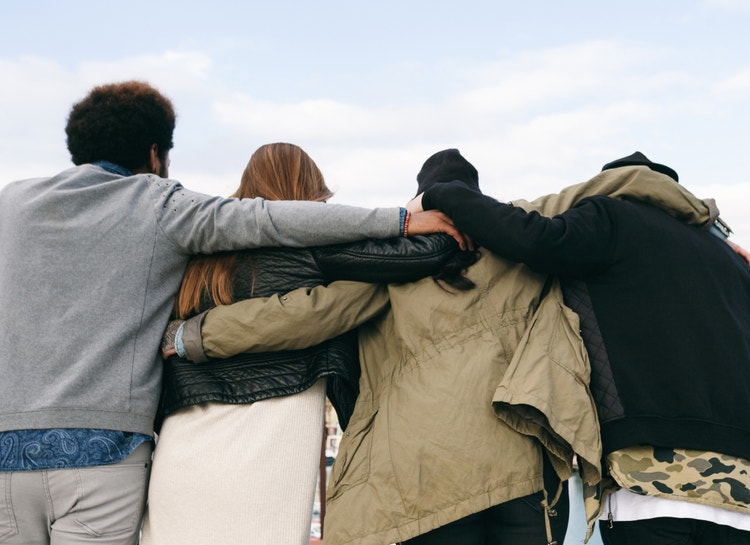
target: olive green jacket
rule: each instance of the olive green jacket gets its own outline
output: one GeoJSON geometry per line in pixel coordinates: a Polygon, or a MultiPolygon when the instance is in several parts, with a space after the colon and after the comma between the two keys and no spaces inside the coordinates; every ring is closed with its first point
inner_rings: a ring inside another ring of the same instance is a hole
{"type": "MultiPolygon", "coordinates": [[[[538,491],[543,488],[541,451],[546,448],[562,478],[570,477],[573,454],[577,454],[588,482],[600,480],[601,447],[595,406],[588,390],[589,368],[585,347],[578,333],[578,317],[564,305],[557,282],[541,300],[546,279],[525,267],[485,252],[467,274],[477,287],[467,292],[449,293],[428,279],[409,284],[388,286],[391,311],[360,327],[360,357],[362,368],[359,399],[332,470],[324,529],[327,545],[383,545],[406,540],[492,506],[538,491]]],[[[607,170],[589,181],[530,203],[513,203],[551,215],[562,212],[587,195],[604,194],[646,201],[667,209],[678,218],[708,225],[712,218],[709,207],[667,177],[641,166],[607,170]]]]}
{"type": "MultiPolygon", "coordinates": [[[[524,267],[483,251],[481,259],[467,273],[477,288],[463,292],[442,289],[431,279],[386,287],[391,310],[360,326],[361,391],[331,473],[324,526],[326,545],[385,545],[406,540],[481,510],[543,489],[542,450],[550,452],[561,477],[569,476],[574,452],[586,466],[588,482],[599,480],[601,449],[596,413],[588,389],[588,359],[578,332],[577,316],[563,305],[558,284],[524,267]]],[[[605,171],[587,182],[535,201],[513,203],[551,216],[568,208],[583,197],[600,194],[644,200],[668,210],[678,218],[707,226],[717,216],[714,210],[665,176],[643,167],[626,167],[605,171]]],[[[255,338],[246,305],[244,321],[250,330],[233,329],[229,316],[240,314],[231,306],[209,311],[202,326],[203,349],[211,355],[267,349],[270,341],[255,338]]],[[[301,307],[293,318],[273,324],[279,329],[273,334],[264,316],[264,335],[286,341],[277,348],[299,348],[322,340],[318,338],[301,339],[295,333],[299,323],[310,323],[301,307]],[[301,344],[292,347],[289,341],[296,338],[301,344]]],[[[323,321],[335,324],[340,316],[333,310],[323,321]]]]}

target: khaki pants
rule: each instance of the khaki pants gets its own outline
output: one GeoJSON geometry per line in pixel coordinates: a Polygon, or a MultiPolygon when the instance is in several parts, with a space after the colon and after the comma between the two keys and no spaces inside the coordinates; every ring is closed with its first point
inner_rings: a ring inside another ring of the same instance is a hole
{"type": "Polygon", "coordinates": [[[152,442],[148,442],[139,446],[127,459],[115,464],[75,469],[64,469],[10,472],[0,472],[0,545],[77,545],[81,544],[134,545],[137,541],[144,509],[151,463],[152,442]]]}

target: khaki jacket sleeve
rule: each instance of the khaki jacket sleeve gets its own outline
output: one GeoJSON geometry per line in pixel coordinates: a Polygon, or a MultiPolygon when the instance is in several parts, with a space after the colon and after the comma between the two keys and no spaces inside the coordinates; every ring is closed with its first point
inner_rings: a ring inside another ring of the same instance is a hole
{"type": "Polygon", "coordinates": [[[645,166],[630,166],[603,171],[588,181],[565,188],[557,194],[547,195],[530,202],[523,200],[513,201],[514,205],[529,211],[534,210],[545,216],[554,216],[567,210],[584,198],[595,195],[602,195],[647,203],[663,210],[675,218],[690,224],[706,227],[710,227],[718,217],[719,213],[712,199],[701,200],[668,176],[652,170],[645,166]]]}
{"type": "Polygon", "coordinates": [[[384,285],[347,281],[337,281],[328,285],[311,288],[300,288],[286,294],[263,298],[250,299],[212,309],[187,321],[183,330],[183,342],[190,360],[199,363],[211,358],[223,358],[244,352],[261,352],[300,349],[315,345],[357,327],[383,311],[389,304],[387,290],[384,285]]]}
{"type": "Polygon", "coordinates": [[[571,476],[573,453],[578,456],[582,474],[590,484],[600,482],[602,448],[599,433],[599,423],[595,405],[589,390],[590,364],[583,341],[579,335],[579,317],[564,304],[559,282],[555,279],[548,294],[543,298],[515,352],[509,366],[493,397],[493,407],[497,416],[520,433],[538,438],[544,447],[554,468],[563,481],[571,476]]]}

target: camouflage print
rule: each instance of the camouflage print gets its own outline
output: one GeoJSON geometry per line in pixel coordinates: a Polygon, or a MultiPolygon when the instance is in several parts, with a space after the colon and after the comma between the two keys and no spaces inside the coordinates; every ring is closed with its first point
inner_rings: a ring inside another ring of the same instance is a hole
{"type": "Polygon", "coordinates": [[[607,456],[610,473],[620,486],[638,494],[667,497],[710,505],[744,513],[750,513],[750,461],[717,453],[679,449],[668,449],[645,446],[636,446],[614,452],[607,456]]]}
{"type": "Polygon", "coordinates": [[[593,486],[584,485],[583,490],[584,505],[590,533],[596,521],[603,513],[606,496],[622,487],[638,494],[662,497],[694,502],[744,513],[750,513],[750,461],[717,453],[682,449],[669,449],[646,446],[636,446],[616,451],[606,456],[609,471],[602,481],[593,486]]]}
{"type": "Polygon", "coordinates": [[[601,480],[595,484],[590,484],[583,481],[583,487],[582,491],[584,506],[584,510],[587,522],[587,532],[584,541],[586,544],[593,534],[595,524],[604,510],[606,497],[613,492],[620,488],[616,482],[608,475],[604,475],[601,480]]]}

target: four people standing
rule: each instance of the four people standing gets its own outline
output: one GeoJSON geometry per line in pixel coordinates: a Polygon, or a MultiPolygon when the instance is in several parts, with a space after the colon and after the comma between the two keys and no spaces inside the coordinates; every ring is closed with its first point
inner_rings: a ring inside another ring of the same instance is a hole
{"type": "MultiPolygon", "coordinates": [[[[51,177],[16,182],[0,190],[0,370],[5,377],[0,397],[0,543],[133,543],[137,538],[148,478],[162,372],[157,348],[190,256],[271,246],[321,246],[371,238],[398,238],[399,243],[354,246],[360,269],[351,266],[351,248],[235,253],[212,261],[224,270],[205,292],[201,275],[179,308],[184,316],[247,297],[245,315],[287,318],[255,327],[266,340],[231,341],[233,351],[252,349],[275,353],[230,359],[206,393],[206,376],[176,361],[162,406],[165,453],[189,453],[168,444],[206,447],[190,430],[220,432],[215,456],[185,467],[193,474],[232,476],[227,468],[247,454],[253,475],[271,476],[269,487],[296,478],[262,440],[299,448],[300,504],[278,505],[260,527],[285,511],[292,521],[309,501],[313,471],[308,450],[318,442],[325,382],[347,428],[329,492],[329,543],[483,543],[564,539],[565,496],[559,483],[569,475],[570,457],[550,445],[562,443],[597,475],[598,419],[607,480],[592,479],[606,543],[654,542],[656,535],[687,536],[696,543],[748,542],[750,394],[750,271],[724,242],[663,212],[710,226],[700,202],[664,183],[675,171],[637,154],[606,165],[601,177],[535,205],[545,216],[482,196],[475,169],[454,149],[438,153],[426,162],[418,178],[420,194],[411,209],[364,209],[315,203],[329,195],[313,164],[302,158],[313,178],[267,194],[259,186],[230,200],[191,192],[167,176],[176,116],[171,102],[145,82],[126,82],[97,87],[72,108],[65,132],[74,167],[51,177]],[[499,386],[512,368],[519,395],[531,391],[540,360],[581,371],[581,388],[571,388],[571,398],[588,400],[585,376],[589,361],[596,416],[582,412],[579,432],[569,435],[550,414],[576,412],[566,402],[540,408],[554,439],[499,417],[499,386]],[[442,231],[464,240],[443,214],[422,211],[439,209],[483,247],[478,261],[455,259],[456,249],[443,238],[405,243],[403,236],[442,231]],[[275,441],[274,432],[299,414],[297,441],[275,441]],[[300,315],[319,319],[305,340],[293,329],[300,315]],[[650,189],[637,186],[655,177],[668,199],[649,200],[650,189]],[[262,378],[253,367],[243,382],[236,374],[259,363],[271,372],[262,378]],[[344,302],[350,310],[332,316],[323,309],[344,302]],[[540,359],[519,348],[547,346],[540,359]],[[253,454],[246,453],[248,434],[260,439],[253,454]],[[404,265],[416,254],[420,272],[404,265]],[[280,358],[293,362],[286,376],[280,358]]],[[[146,539],[164,512],[165,528],[180,526],[179,517],[165,510],[171,501],[189,503],[181,494],[158,496],[181,479],[179,459],[165,456],[165,472],[154,475],[154,508],[146,539]]],[[[210,311],[181,333],[210,335],[210,311]]],[[[194,501],[197,510],[210,515],[215,507],[194,501]]],[[[210,346],[210,340],[193,339],[193,346],[210,346]]]]}

